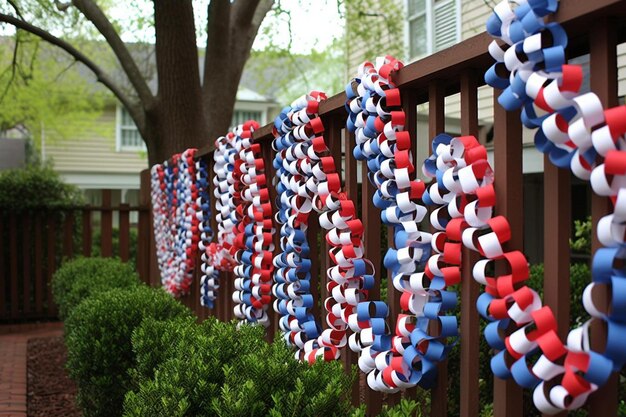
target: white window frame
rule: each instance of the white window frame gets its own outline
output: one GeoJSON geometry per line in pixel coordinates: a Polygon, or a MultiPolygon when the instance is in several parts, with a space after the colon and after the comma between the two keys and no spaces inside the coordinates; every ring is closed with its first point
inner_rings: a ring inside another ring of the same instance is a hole
{"type": "MultiPolygon", "coordinates": [[[[267,125],[268,111],[268,107],[267,103],[257,103],[249,102],[243,103],[237,102],[234,107],[233,112],[233,118],[236,111],[237,112],[257,112],[261,114],[260,119],[256,121],[262,126],[267,125]]],[[[235,126],[230,126],[229,130],[233,128],[235,126]]]]}
{"type": "Polygon", "coordinates": [[[138,146],[128,145],[122,145],[122,129],[130,130],[131,129],[138,130],[135,124],[129,125],[122,125],[122,117],[123,107],[119,105],[116,108],[116,152],[131,151],[146,151],[146,147],[145,142],[142,141],[142,144],[138,146]]]}
{"type": "MultiPolygon", "coordinates": [[[[434,49],[434,41],[435,35],[434,31],[435,1],[437,0],[425,0],[425,9],[426,10],[409,15],[409,0],[404,0],[406,20],[405,18],[405,34],[406,56],[408,57],[408,61],[414,61],[423,58],[436,52],[434,49]],[[411,38],[410,25],[411,21],[423,16],[422,15],[426,16],[426,41],[427,51],[423,55],[411,56],[411,38]]],[[[456,42],[460,42],[462,25],[461,18],[461,0],[453,0],[455,4],[456,15],[455,19],[456,23],[456,42]]]]}

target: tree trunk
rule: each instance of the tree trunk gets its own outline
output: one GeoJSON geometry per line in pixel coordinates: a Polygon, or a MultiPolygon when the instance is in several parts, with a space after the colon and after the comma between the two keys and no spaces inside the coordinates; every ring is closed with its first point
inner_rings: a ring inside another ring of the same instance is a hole
{"type": "Polygon", "coordinates": [[[199,148],[207,145],[209,140],[206,117],[203,107],[193,12],[191,0],[154,0],[156,40],[156,54],[158,81],[158,90],[155,107],[146,116],[147,139],[149,159],[150,165],[161,162],[179,152],[192,147],[199,148]]]}

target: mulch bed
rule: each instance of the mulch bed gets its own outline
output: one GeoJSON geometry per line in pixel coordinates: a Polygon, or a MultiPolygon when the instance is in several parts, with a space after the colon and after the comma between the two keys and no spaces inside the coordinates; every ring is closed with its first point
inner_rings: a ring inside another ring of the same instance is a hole
{"type": "Polygon", "coordinates": [[[27,363],[28,385],[28,417],[80,417],[81,413],[75,403],[76,387],[73,381],[68,377],[65,367],[67,352],[62,337],[47,337],[29,339],[27,352],[28,358],[27,363]]]}

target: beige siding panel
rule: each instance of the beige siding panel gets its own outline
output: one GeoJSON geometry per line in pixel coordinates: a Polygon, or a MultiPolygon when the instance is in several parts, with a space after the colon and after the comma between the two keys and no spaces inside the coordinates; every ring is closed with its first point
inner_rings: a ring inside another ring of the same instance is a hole
{"type": "Polygon", "coordinates": [[[137,173],[148,167],[146,155],[141,152],[117,152],[115,140],[115,109],[108,109],[95,122],[91,122],[80,131],[75,137],[57,140],[51,143],[46,143],[46,156],[52,159],[56,170],[60,172],[125,173],[137,173]]]}
{"type": "Polygon", "coordinates": [[[462,39],[466,39],[476,35],[485,31],[485,26],[487,18],[491,12],[490,7],[482,0],[463,0],[461,3],[461,16],[462,22],[461,33],[462,39]]]}

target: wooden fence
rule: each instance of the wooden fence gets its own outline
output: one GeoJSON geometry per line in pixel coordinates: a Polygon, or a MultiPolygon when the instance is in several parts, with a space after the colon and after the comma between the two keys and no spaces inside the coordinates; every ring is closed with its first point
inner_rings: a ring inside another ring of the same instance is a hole
{"type": "Polygon", "coordinates": [[[68,207],[45,211],[38,210],[15,212],[0,212],[0,323],[35,320],[57,319],[57,310],[52,298],[50,283],[53,274],[65,260],[81,255],[89,257],[95,254],[105,257],[117,256],[124,261],[133,260],[142,279],[148,280],[150,256],[149,240],[136,238],[138,236],[149,236],[151,227],[148,206],[132,207],[127,204],[111,206],[111,190],[102,190],[102,205],[68,207]],[[137,212],[138,223],[130,225],[131,212],[137,212]],[[118,216],[118,227],[114,228],[113,221],[114,213],[118,216]],[[93,219],[99,214],[99,224],[93,219]]]}
{"type": "MultiPolygon", "coordinates": [[[[491,38],[484,32],[452,47],[411,64],[400,70],[395,79],[401,91],[404,111],[407,117],[405,128],[411,135],[413,141],[427,141],[445,130],[445,98],[460,92],[461,135],[478,135],[478,88],[484,84],[483,73],[493,62],[487,51],[491,38]],[[428,102],[428,137],[415,137],[417,122],[417,106],[428,102]]],[[[564,25],[570,37],[567,53],[570,58],[590,53],[590,76],[591,88],[607,107],[617,105],[617,44],[626,40],[626,0],[563,0],[554,19],[564,25]]],[[[467,417],[478,417],[480,398],[493,403],[495,417],[515,417],[529,414],[530,410],[524,408],[523,391],[513,380],[505,381],[495,378],[492,392],[480,392],[479,369],[479,318],[475,307],[480,288],[471,275],[471,267],[476,260],[475,255],[464,249],[460,291],[461,331],[460,353],[460,380],[459,415],[467,417]]],[[[553,310],[559,323],[559,335],[565,339],[569,326],[569,279],[570,251],[568,243],[571,229],[570,173],[556,168],[544,157],[544,231],[543,242],[545,266],[544,300],[553,310]]],[[[519,112],[507,112],[498,105],[496,92],[493,103],[494,168],[496,172],[497,214],[506,216],[509,220],[513,237],[505,246],[505,250],[523,249],[524,230],[522,158],[523,154],[522,129],[519,112]]],[[[361,179],[357,179],[357,162],[350,154],[344,158],[344,149],[352,149],[353,140],[345,129],[344,93],[333,96],[320,104],[320,112],[325,128],[325,136],[337,164],[342,168],[344,189],[353,201],[360,201],[360,217],[366,225],[364,241],[367,257],[382,270],[381,247],[382,227],[379,212],[371,202],[374,189],[365,176],[367,169],[363,166],[361,179]]],[[[233,319],[233,277],[223,273],[215,310],[209,310],[199,305],[199,279],[195,279],[191,293],[181,300],[202,319],[214,315],[223,320],[233,319]]],[[[314,309],[317,320],[325,325],[319,302],[327,297],[325,270],[329,264],[328,247],[323,239],[321,247],[313,244],[322,230],[314,221],[308,231],[314,270],[311,275],[320,285],[312,285],[312,292],[318,303],[314,309]]],[[[618,375],[614,375],[607,385],[591,396],[587,406],[590,416],[617,416],[618,394],[618,375]]],[[[438,383],[431,393],[431,416],[447,416],[448,386],[455,382],[448,375],[448,360],[439,365],[438,383]]],[[[355,386],[354,401],[365,400],[370,414],[375,415],[382,403],[393,404],[399,401],[401,394],[385,395],[355,386]]],[[[262,145],[266,166],[273,177],[272,124],[254,132],[254,139],[262,145]]],[[[609,209],[609,200],[593,196],[591,206],[594,225],[609,209]]],[[[399,295],[388,278],[390,317],[395,317],[400,310],[399,295]]],[[[357,356],[348,349],[343,349],[342,359],[347,365],[356,364],[357,356]]],[[[212,151],[207,147],[198,153],[212,167],[212,151]]],[[[268,333],[273,334],[277,329],[277,315],[271,311],[272,323],[268,333]]],[[[369,290],[370,299],[380,299],[380,288],[369,290]]],[[[152,262],[151,283],[158,285],[158,275],[152,262]]],[[[149,185],[149,172],[143,171],[142,184],[149,185]]],[[[413,388],[402,395],[413,397],[417,391],[413,388]]],[[[593,251],[600,245],[594,236],[593,251]]],[[[270,190],[273,202],[276,195],[275,190],[270,190]]]]}

